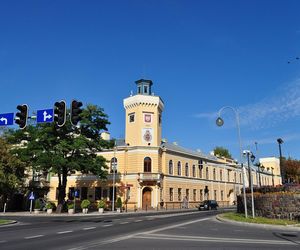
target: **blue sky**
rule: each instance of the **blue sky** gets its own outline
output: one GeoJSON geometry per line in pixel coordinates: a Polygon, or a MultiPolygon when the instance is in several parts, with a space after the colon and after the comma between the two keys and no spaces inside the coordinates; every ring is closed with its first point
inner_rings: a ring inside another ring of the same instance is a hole
{"type": "Polygon", "coordinates": [[[280,137],[285,141],[282,147],[284,155],[300,159],[300,60],[295,58],[300,56],[300,1],[266,1],[210,1],[174,0],[156,1],[152,0],[70,1],[0,1],[0,72],[1,102],[0,113],[15,112],[17,104],[28,103],[31,111],[52,107],[55,101],[64,99],[69,103],[73,98],[103,107],[110,118],[111,124],[109,129],[113,137],[124,137],[124,120],[123,99],[129,96],[131,90],[135,90],[134,81],[140,78],[153,79],[153,91],[166,102],[163,117],[163,136],[170,142],[176,141],[180,145],[193,149],[199,149],[208,154],[216,145],[228,148],[235,158],[239,157],[238,142],[234,113],[229,110],[224,111],[223,116],[225,123],[222,128],[216,127],[215,122],[218,110],[224,106],[232,106],[240,110],[241,133],[243,148],[255,150],[254,142],[258,143],[258,156],[278,156],[278,146],[275,140],[280,137]]]}

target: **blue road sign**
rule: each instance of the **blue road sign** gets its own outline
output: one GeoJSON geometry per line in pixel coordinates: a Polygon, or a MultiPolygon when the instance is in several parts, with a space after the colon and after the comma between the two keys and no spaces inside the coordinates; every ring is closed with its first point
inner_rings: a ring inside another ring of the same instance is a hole
{"type": "Polygon", "coordinates": [[[29,197],[29,200],[34,200],[35,198],[33,193],[32,191],[29,197]]]}
{"type": "Polygon", "coordinates": [[[7,113],[5,114],[0,114],[0,126],[6,126],[13,125],[14,121],[14,113],[7,113]]]}
{"type": "Polygon", "coordinates": [[[44,109],[42,110],[37,110],[37,123],[53,122],[54,118],[53,117],[53,109],[44,109]]]}

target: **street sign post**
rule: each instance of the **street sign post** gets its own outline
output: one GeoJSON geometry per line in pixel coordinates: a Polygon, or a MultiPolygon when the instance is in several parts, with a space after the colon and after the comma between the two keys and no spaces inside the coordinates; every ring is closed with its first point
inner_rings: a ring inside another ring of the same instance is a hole
{"type": "Polygon", "coordinates": [[[33,193],[32,191],[29,197],[30,203],[30,213],[32,213],[32,205],[33,201],[35,198],[33,193]]]}
{"type": "Polygon", "coordinates": [[[45,109],[41,110],[37,110],[37,123],[44,123],[53,122],[54,118],[53,115],[53,109],[45,109]]]}
{"type": "Polygon", "coordinates": [[[6,126],[13,125],[14,121],[14,113],[6,113],[4,114],[0,114],[0,126],[6,126]]]}

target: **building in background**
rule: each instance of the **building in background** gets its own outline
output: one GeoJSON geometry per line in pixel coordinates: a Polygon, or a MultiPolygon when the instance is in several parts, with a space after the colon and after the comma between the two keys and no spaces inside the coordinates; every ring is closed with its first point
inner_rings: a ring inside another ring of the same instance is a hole
{"type": "MultiPolygon", "coordinates": [[[[124,99],[125,117],[125,139],[117,140],[114,149],[99,152],[99,154],[107,159],[110,173],[106,181],[102,181],[93,175],[84,175],[80,173],[75,173],[68,177],[68,183],[67,192],[72,200],[74,191],[78,189],[79,199],[90,199],[93,203],[103,198],[111,202],[113,198],[121,197],[127,209],[152,209],[163,208],[170,209],[183,207],[196,207],[200,201],[207,199],[216,199],[220,205],[231,205],[235,203],[237,195],[241,193],[243,179],[240,166],[233,160],[206,154],[179,146],[177,143],[170,143],[162,137],[162,128],[164,103],[160,97],[153,94],[152,89],[152,80],[136,80],[137,90],[136,94],[124,99]]],[[[57,191],[58,181],[57,176],[52,176],[50,185],[49,200],[57,200],[57,191]]],[[[265,185],[272,185],[272,176],[268,170],[259,172],[261,179],[265,185]]],[[[254,185],[259,185],[258,170],[253,166],[252,171],[254,185]]],[[[104,133],[101,138],[110,140],[110,133],[104,133]]],[[[278,168],[274,168],[274,175],[278,176],[278,168]]]]}

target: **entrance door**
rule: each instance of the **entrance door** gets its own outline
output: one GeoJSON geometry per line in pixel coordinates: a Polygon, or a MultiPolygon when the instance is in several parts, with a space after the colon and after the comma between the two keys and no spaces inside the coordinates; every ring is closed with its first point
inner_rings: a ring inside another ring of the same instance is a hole
{"type": "Polygon", "coordinates": [[[142,205],[142,209],[145,210],[151,208],[151,188],[147,187],[143,189],[142,205]]]}

